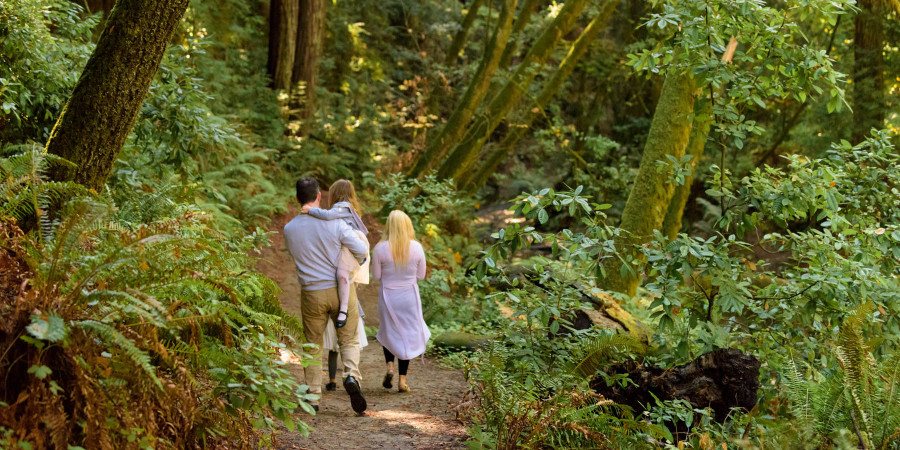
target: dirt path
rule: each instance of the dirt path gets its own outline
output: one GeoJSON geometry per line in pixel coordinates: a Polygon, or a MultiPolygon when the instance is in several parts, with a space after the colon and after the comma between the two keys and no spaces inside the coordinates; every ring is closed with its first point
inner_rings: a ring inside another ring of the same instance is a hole
{"type": "MultiPolygon", "coordinates": [[[[315,429],[307,439],[298,433],[283,432],[278,436],[280,449],[379,448],[423,449],[442,448],[465,448],[465,427],[455,419],[454,405],[461,400],[467,386],[460,372],[442,367],[430,359],[411,361],[409,372],[410,393],[397,393],[395,376],[394,389],[388,390],[380,386],[385,371],[382,349],[377,340],[369,339],[369,345],[362,349],[360,367],[363,377],[361,384],[368,403],[368,410],[366,416],[356,416],[350,408],[349,398],[339,384],[337,392],[323,391],[319,412],[316,416],[302,415],[297,417],[315,429]]],[[[280,300],[285,309],[300,316],[299,301],[300,288],[296,279],[292,260],[285,249],[282,228],[296,213],[295,209],[273,221],[271,229],[279,233],[272,235],[272,246],[263,250],[258,269],[277,282],[283,291],[280,300]]],[[[358,292],[366,317],[366,326],[378,327],[376,285],[362,286],[358,292]]],[[[377,242],[380,228],[371,217],[365,217],[372,244],[377,242]]],[[[295,364],[290,368],[302,384],[304,380],[302,368],[295,364]]],[[[327,357],[322,367],[327,370],[327,357]]],[[[327,382],[327,372],[321,377],[327,382]]]]}

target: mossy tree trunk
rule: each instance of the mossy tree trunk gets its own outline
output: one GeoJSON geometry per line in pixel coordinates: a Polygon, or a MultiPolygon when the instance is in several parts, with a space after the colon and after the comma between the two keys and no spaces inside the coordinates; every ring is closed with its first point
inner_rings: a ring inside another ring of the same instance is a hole
{"type": "MultiPolygon", "coordinates": [[[[680,160],[688,147],[694,103],[695,80],[688,74],[670,74],[663,83],[661,94],[653,118],[641,160],[639,171],[623,211],[620,226],[623,233],[615,238],[615,246],[627,261],[642,261],[642,254],[635,247],[647,242],[655,230],[660,230],[672,199],[675,193],[675,184],[671,182],[669,173],[659,170],[657,162],[666,160],[666,155],[671,155],[680,160]]],[[[622,270],[622,262],[617,258],[608,258],[604,264],[605,276],[601,287],[607,290],[634,296],[640,279],[633,270],[622,270]]]]}
{"type": "Polygon", "coordinates": [[[448,66],[455,66],[460,53],[464,47],[469,33],[474,22],[477,17],[479,9],[485,0],[472,0],[468,6],[468,10],[459,29],[452,40],[446,56],[445,63],[448,66]]]}
{"type": "Polygon", "coordinates": [[[297,40],[291,80],[293,86],[302,81],[304,85],[304,94],[302,98],[302,104],[296,105],[300,112],[300,118],[304,121],[300,132],[304,135],[308,134],[309,120],[312,116],[315,109],[316,95],[315,91],[316,85],[316,76],[322,49],[322,40],[325,24],[326,5],[325,0],[300,0],[300,9],[297,31],[297,40]]]}
{"type": "Polygon", "coordinates": [[[574,42],[557,70],[545,83],[540,93],[533,103],[526,104],[524,108],[527,112],[524,119],[519,123],[510,124],[510,128],[503,140],[497,147],[477,169],[462,173],[457,184],[461,188],[474,192],[484,185],[489,178],[513,150],[516,144],[526,133],[534,121],[543,114],[547,106],[567,79],[571,75],[581,58],[585,55],[591,44],[605,26],[617,6],[617,2],[607,1],[598,14],[588,25],[574,42]]]}
{"type": "Polygon", "coordinates": [[[517,39],[529,22],[540,0],[525,0],[521,6],[520,11],[513,25],[512,33],[513,39],[506,47],[501,58],[500,67],[505,69],[509,67],[518,47],[517,39]]]}
{"type": "Polygon", "coordinates": [[[119,0],[110,13],[95,49],[88,61],[46,144],[47,151],[60,156],[75,164],[76,168],[58,167],[49,174],[51,179],[59,181],[74,181],[96,190],[102,190],[120,150],[131,131],[144,100],[173,34],[189,4],[189,0],[119,0]]]}
{"type": "Polygon", "coordinates": [[[299,0],[272,0],[270,5],[270,28],[267,70],[272,80],[272,88],[280,90],[289,90],[291,86],[297,42],[297,33],[299,17],[299,0]]]}
{"type": "Polygon", "coordinates": [[[686,177],[683,184],[675,187],[675,191],[668,208],[662,226],[662,233],[670,239],[674,239],[682,228],[682,220],[685,207],[689,198],[694,177],[699,162],[703,155],[704,149],[710,130],[713,117],[712,102],[708,99],[700,99],[695,102],[694,115],[689,141],[686,153],[692,156],[690,163],[692,167],[691,176],[686,177]]]}
{"type": "Polygon", "coordinates": [[[859,0],[857,4],[860,10],[855,19],[854,46],[854,62],[852,72],[852,94],[854,117],[852,131],[852,140],[854,144],[864,139],[872,128],[881,129],[884,125],[885,104],[884,85],[884,60],[883,56],[884,36],[884,19],[887,12],[884,4],[885,0],[859,0]]]}
{"type": "Polygon", "coordinates": [[[454,143],[458,142],[465,132],[469,123],[482,101],[488,93],[493,76],[499,65],[500,58],[509,38],[517,2],[516,0],[504,0],[497,24],[477,70],[460,101],[438,135],[432,138],[422,154],[418,157],[414,166],[409,172],[410,177],[418,177],[430,170],[441,160],[454,143]]]}
{"type": "Polygon", "coordinates": [[[540,36],[523,58],[510,79],[491,101],[484,113],[479,115],[467,128],[468,131],[462,141],[457,143],[450,154],[443,162],[438,171],[439,178],[452,178],[458,180],[463,173],[473,170],[483,145],[493,131],[502,121],[519,100],[547,60],[557,44],[570,29],[588,2],[584,0],[568,0],[564,5],[555,18],[543,31],[540,36]]]}

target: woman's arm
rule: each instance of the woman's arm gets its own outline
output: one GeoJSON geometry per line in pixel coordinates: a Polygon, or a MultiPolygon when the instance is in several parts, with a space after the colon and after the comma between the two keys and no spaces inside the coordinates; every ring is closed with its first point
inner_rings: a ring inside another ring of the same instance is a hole
{"type": "Polygon", "coordinates": [[[426,275],[426,260],[425,256],[424,251],[421,245],[411,246],[412,249],[414,247],[417,254],[416,263],[417,272],[416,277],[420,280],[424,279],[426,275]]]}
{"type": "Polygon", "coordinates": [[[372,253],[372,259],[371,263],[372,273],[372,278],[377,280],[381,280],[381,259],[379,255],[381,253],[377,250],[380,248],[376,246],[375,250],[372,253]]]}

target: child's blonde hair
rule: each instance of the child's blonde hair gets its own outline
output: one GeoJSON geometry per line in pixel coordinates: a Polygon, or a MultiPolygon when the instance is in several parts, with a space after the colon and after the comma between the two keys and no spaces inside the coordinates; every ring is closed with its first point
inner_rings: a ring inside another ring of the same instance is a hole
{"type": "Polygon", "coordinates": [[[345,179],[339,179],[332,184],[329,189],[329,204],[327,209],[329,209],[335,204],[339,202],[348,202],[358,215],[362,214],[356,194],[352,183],[345,179]]]}
{"type": "Polygon", "coordinates": [[[395,267],[400,268],[408,265],[410,253],[410,242],[415,239],[415,232],[410,219],[403,211],[395,210],[389,214],[382,238],[382,242],[389,242],[395,267]]]}

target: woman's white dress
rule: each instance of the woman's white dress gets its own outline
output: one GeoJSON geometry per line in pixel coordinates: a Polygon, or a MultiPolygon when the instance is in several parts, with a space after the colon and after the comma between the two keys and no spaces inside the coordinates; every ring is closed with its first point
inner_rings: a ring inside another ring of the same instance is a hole
{"type": "Polygon", "coordinates": [[[432,336],[423,318],[422,307],[417,281],[425,278],[426,266],[424,250],[420,243],[411,240],[409,249],[410,253],[408,263],[405,267],[395,268],[389,244],[384,241],[375,246],[372,256],[372,277],[380,280],[378,312],[380,322],[377,340],[399,359],[409,360],[425,353],[427,340],[432,336]]]}
{"type": "MultiPolygon", "coordinates": [[[[337,341],[336,329],[331,318],[329,317],[323,337],[323,350],[330,351],[339,351],[339,345],[337,341]]],[[[358,325],[359,343],[360,350],[368,345],[368,339],[365,332],[363,319],[360,316],[358,325]]]]}

